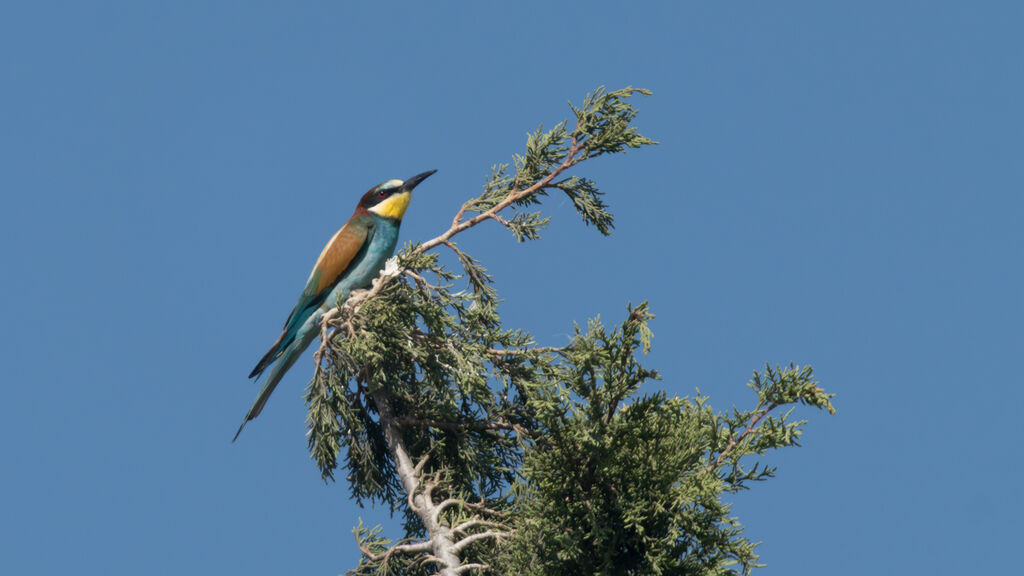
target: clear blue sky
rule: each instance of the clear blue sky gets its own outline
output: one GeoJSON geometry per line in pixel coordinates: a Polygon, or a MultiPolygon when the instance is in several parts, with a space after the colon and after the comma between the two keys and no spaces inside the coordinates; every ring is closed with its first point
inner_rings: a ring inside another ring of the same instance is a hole
{"type": "Polygon", "coordinates": [[[440,171],[419,189],[402,230],[403,241],[436,236],[464,199],[478,192],[489,167],[521,150],[527,130],[566,118],[567,106],[598,85],[647,87],[656,95],[640,102],[639,127],[662,145],[582,167],[608,192],[618,227],[609,239],[582,225],[563,200],[552,203],[553,224],[541,242],[520,246],[494,225],[465,235],[461,243],[489,266],[505,299],[504,318],[547,344],[564,344],[574,321],[621,319],[627,302],[652,301],[656,342],[646,362],[662,371],[664,389],[685,396],[699,387],[720,410],[752,402],[744,382],[763,362],[813,364],[824,387],[838,394],[836,418],[811,412],[803,447],[772,456],[779,477],[738,497],[734,509],[768,565],[761,575],[1006,573],[1019,546],[1022,518],[1020,433],[1024,219],[1024,8],[1017,2],[918,2],[651,3],[630,5],[533,2],[355,7],[339,2],[6,2],[0,9],[0,254],[3,263],[2,344],[0,571],[11,574],[340,574],[357,558],[350,530],[360,515],[374,524],[386,515],[354,506],[344,482],[324,486],[306,452],[302,395],[312,364],[303,359],[235,445],[229,441],[257,389],[244,377],[276,336],[319,251],[370,185],[434,168],[440,171]]]}

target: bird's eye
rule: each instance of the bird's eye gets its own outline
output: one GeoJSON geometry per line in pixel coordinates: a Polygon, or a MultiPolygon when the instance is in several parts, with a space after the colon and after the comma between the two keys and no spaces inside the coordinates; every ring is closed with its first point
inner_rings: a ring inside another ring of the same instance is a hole
{"type": "Polygon", "coordinates": [[[384,190],[380,190],[378,193],[378,197],[383,198],[386,196],[386,191],[384,190]]]}

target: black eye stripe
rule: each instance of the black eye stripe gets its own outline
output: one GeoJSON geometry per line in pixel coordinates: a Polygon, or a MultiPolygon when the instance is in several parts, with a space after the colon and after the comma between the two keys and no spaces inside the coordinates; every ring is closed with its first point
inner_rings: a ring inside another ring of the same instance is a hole
{"type": "Polygon", "coordinates": [[[369,208],[384,202],[384,201],[397,194],[402,193],[404,189],[401,184],[388,186],[392,182],[386,182],[368,190],[360,200],[360,205],[366,208],[369,208]]]}

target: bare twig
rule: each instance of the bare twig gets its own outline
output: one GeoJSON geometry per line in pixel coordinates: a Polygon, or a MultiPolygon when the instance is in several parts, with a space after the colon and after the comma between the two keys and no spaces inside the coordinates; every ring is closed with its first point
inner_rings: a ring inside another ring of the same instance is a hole
{"type": "Polygon", "coordinates": [[[421,475],[422,471],[428,461],[429,461],[430,455],[429,453],[424,455],[416,465],[414,469],[413,473],[417,475],[417,476],[421,475]]]}
{"type": "Polygon", "coordinates": [[[488,531],[476,533],[470,535],[463,538],[454,544],[454,550],[457,554],[474,542],[489,538],[494,538],[499,539],[503,537],[508,536],[508,532],[489,530],[488,531]]]}
{"type": "MultiPolygon", "coordinates": [[[[434,520],[439,521],[440,515],[446,510],[454,506],[460,506],[474,511],[478,513],[494,516],[500,518],[508,518],[507,514],[488,508],[481,503],[474,503],[455,498],[449,498],[437,504],[434,513],[434,520]]],[[[467,526],[463,523],[453,528],[452,531],[464,531],[472,526],[467,526]]],[[[479,520],[493,527],[503,527],[503,525],[484,520],[479,520]]],[[[478,518],[474,514],[474,520],[478,518]]]]}
{"type": "Polygon", "coordinates": [[[403,544],[392,546],[383,554],[375,554],[362,544],[358,544],[359,550],[372,561],[379,562],[386,562],[393,554],[413,555],[430,551],[432,544],[428,541],[412,544],[403,544]]]}
{"type": "Polygon", "coordinates": [[[452,498],[448,498],[437,504],[434,510],[434,515],[433,517],[434,521],[439,521],[439,517],[446,509],[459,504],[463,503],[463,501],[458,499],[452,498]]]}
{"type": "Polygon", "coordinates": [[[452,528],[453,533],[463,532],[464,533],[470,529],[478,527],[483,527],[501,529],[507,529],[507,527],[500,523],[484,520],[477,518],[462,523],[452,528]]]}
{"type": "Polygon", "coordinates": [[[440,562],[439,559],[431,554],[425,554],[417,563],[417,565],[421,565],[429,562],[438,563],[440,562]]]}
{"type": "Polygon", "coordinates": [[[330,343],[329,332],[332,327],[331,321],[338,316],[339,312],[337,308],[332,308],[324,314],[321,320],[320,345],[318,349],[314,354],[314,360],[318,370],[322,360],[330,347],[330,343]]]}
{"type": "Polygon", "coordinates": [[[432,284],[420,275],[416,273],[411,270],[406,269],[402,272],[415,280],[419,284],[436,293],[441,289],[437,286],[432,284]]]}
{"type": "Polygon", "coordinates": [[[456,253],[456,255],[463,259],[464,255],[463,252],[459,249],[457,247],[453,242],[447,240],[441,243],[441,244],[449,248],[456,253]]]}
{"type": "Polygon", "coordinates": [[[452,227],[459,225],[464,214],[467,209],[468,209],[478,201],[474,198],[467,201],[462,205],[457,213],[453,219],[452,223],[452,227]]]}
{"type": "Polygon", "coordinates": [[[441,483],[443,470],[433,475],[423,482],[423,493],[426,498],[432,502],[434,489],[441,483]]]}

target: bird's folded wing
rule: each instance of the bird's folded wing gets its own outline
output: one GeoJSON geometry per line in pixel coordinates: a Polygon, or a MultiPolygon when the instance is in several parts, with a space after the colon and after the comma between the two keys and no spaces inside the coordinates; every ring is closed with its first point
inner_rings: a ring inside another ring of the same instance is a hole
{"type": "Polygon", "coordinates": [[[280,356],[284,349],[294,340],[296,332],[324,301],[331,290],[358,259],[359,254],[365,251],[367,245],[373,234],[374,224],[372,217],[368,215],[358,215],[349,220],[332,238],[324,248],[315,264],[305,287],[284,325],[281,335],[251,372],[250,377],[255,377],[280,356]]]}
{"type": "Polygon", "coordinates": [[[365,245],[372,234],[373,226],[373,219],[369,216],[356,216],[350,220],[336,233],[324,248],[314,266],[302,296],[314,299],[318,297],[322,300],[350,266],[357,255],[363,250],[365,245]]]}

